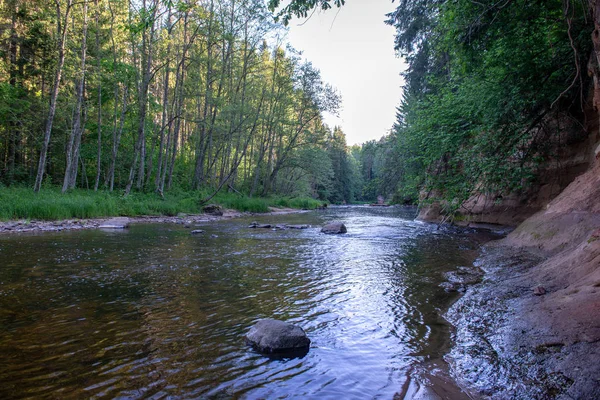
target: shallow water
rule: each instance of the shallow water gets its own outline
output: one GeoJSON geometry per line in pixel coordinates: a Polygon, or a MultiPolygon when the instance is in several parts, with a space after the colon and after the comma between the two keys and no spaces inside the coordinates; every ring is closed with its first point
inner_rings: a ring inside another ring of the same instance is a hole
{"type": "Polygon", "coordinates": [[[0,398],[50,397],[55,398],[280,398],[391,398],[406,388],[409,377],[425,370],[434,374],[444,368],[441,358],[448,351],[449,327],[439,316],[457,296],[438,287],[444,272],[472,263],[480,243],[489,235],[442,230],[433,225],[414,221],[414,208],[338,207],[326,211],[252,218],[262,223],[311,224],[311,229],[278,231],[247,228],[251,218],[209,223],[197,227],[206,233],[194,236],[181,225],[133,225],[127,232],[88,231],[0,236],[0,398]],[[304,328],[313,342],[310,352],[303,358],[273,360],[257,354],[244,344],[243,335],[256,320],[269,317],[295,322],[304,328]],[[341,220],[349,227],[346,235],[322,235],[317,227],[330,220],[341,220]]]}

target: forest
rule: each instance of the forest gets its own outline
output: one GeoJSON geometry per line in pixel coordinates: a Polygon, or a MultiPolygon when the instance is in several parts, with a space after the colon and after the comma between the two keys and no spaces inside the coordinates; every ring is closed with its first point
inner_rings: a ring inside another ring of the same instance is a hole
{"type": "Polygon", "coordinates": [[[334,202],[352,201],[351,187],[344,184],[356,169],[350,160],[342,130],[324,125],[323,112],[336,113],[341,99],[335,89],[322,81],[319,70],[284,43],[285,29],[275,21],[263,1],[216,0],[206,1],[119,0],[11,1],[1,2],[0,115],[0,180],[4,186],[29,186],[36,192],[43,188],[59,188],[63,193],[76,189],[110,191],[156,193],[161,197],[173,189],[188,191],[200,189],[213,194],[221,190],[252,196],[312,197],[334,202]]]}
{"type": "Polygon", "coordinates": [[[407,60],[404,92],[390,136],[356,146],[348,147],[342,129],[324,124],[323,113],[335,113],[341,103],[340,93],[321,79],[319,69],[284,42],[285,26],[291,19],[344,4],[343,0],[296,0],[282,4],[277,0],[178,0],[3,0],[0,9],[0,184],[5,187],[59,190],[63,193],[79,190],[130,193],[155,193],[159,198],[175,191],[202,191],[204,200],[221,191],[252,197],[277,196],[308,197],[334,203],[368,201],[383,195],[388,201],[400,203],[446,199],[448,213],[475,191],[497,193],[523,190],[536,179],[536,171],[563,143],[583,134],[589,87],[598,65],[592,53],[593,20],[588,3],[572,0],[553,2],[527,0],[481,1],[400,0],[385,22],[397,28],[396,51],[407,60]]]}
{"type": "MultiPolygon", "coordinates": [[[[408,69],[402,73],[405,80],[404,92],[397,111],[397,119],[390,135],[351,150],[361,170],[361,195],[372,196],[379,193],[396,202],[418,202],[422,204],[441,200],[446,214],[453,214],[474,193],[486,193],[499,198],[508,193],[525,193],[539,178],[550,162],[557,162],[566,145],[580,141],[588,135],[591,119],[597,119],[598,65],[598,6],[592,1],[485,0],[481,1],[399,0],[395,11],[387,15],[386,23],[396,28],[396,52],[407,61],[408,69]]],[[[283,5],[277,0],[269,2],[286,24],[294,17],[306,17],[315,11],[344,6],[344,0],[297,0],[283,5]]]]}

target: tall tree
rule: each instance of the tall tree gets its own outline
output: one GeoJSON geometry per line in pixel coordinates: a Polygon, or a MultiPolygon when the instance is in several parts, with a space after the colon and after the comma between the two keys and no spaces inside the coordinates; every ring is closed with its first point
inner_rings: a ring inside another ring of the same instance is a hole
{"type": "Polygon", "coordinates": [[[55,0],[56,14],[56,26],[58,62],[56,68],[50,99],[49,107],[45,125],[42,148],[40,153],[38,167],[33,191],[37,192],[40,190],[44,175],[46,166],[46,161],[56,109],[65,59],[65,48],[68,32],[68,28],[69,16],[73,6],[73,0],[66,0],[63,8],[60,0],[55,0]]]}
{"type": "Polygon", "coordinates": [[[75,187],[78,170],[79,158],[82,135],[85,123],[83,109],[84,97],[86,81],[86,66],[87,44],[87,29],[88,25],[87,14],[88,9],[87,4],[87,0],[83,0],[83,19],[82,40],[81,53],[80,76],[78,76],[75,112],[75,117],[72,129],[68,141],[66,159],[66,166],[62,190],[63,193],[75,187]]]}

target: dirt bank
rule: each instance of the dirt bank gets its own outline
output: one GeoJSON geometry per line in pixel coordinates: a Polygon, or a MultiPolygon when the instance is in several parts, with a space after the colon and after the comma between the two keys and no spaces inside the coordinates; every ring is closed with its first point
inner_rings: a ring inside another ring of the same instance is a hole
{"type": "MultiPolygon", "coordinates": [[[[68,230],[96,229],[105,222],[112,218],[83,219],[74,219],[55,221],[23,220],[0,222],[0,234],[20,233],[53,232],[68,230]]],[[[270,208],[270,212],[260,214],[241,212],[234,210],[224,210],[223,216],[217,216],[205,214],[184,214],[177,216],[151,216],[129,217],[130,223],[169,223],[187,225],[191,226],[197,223],[201,223],[255,215],[275,215],[301,212],[301,210],[286,208],[270,208]]]]}
{"type": "Polygon", "coordinates": [[[448,318],[456,327],[456,345],[449,357],[455,376],[462,384],[492,398],[571,399],[600,398],[600,280],[600,161],[596,161],[594,167],[576,179],[542,211],[529,218],[503,240],[486,246],[478,264],[486,273],[483,283],[473,286],[449,311],[448,318]]]}

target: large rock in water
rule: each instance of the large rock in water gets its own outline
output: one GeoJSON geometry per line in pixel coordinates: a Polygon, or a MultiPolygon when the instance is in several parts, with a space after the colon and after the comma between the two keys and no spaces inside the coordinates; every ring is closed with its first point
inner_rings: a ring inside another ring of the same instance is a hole
{"type": "Polygon", "coordinates": [[[344,224],[340,222],[333,222],[324,226],[321,230],[322,233],[329,234],[343,234],[347,232],[347,230],[344,224]]]}
{"type": "Polygon", "coordinates": [[[246,335],[246,342],[251,345],[260,352],[270,354],[275,353],[298,352],[307,352],[310,346],[310,341],[303,329],[298,326],[283,321],[272,319],[263,319],[255,324],[246,335]]]}

